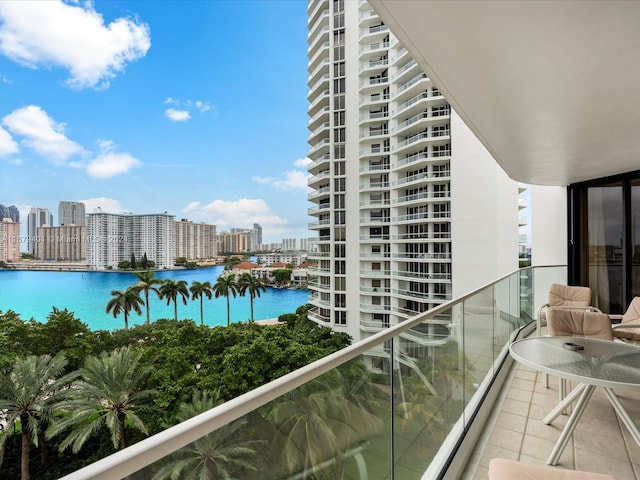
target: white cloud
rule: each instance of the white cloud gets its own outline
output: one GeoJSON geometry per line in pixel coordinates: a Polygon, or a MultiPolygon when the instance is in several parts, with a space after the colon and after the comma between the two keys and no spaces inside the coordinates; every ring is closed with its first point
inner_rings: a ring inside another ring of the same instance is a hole
{"type": "Polygon", "coordinates": [[[0,156],[6,156],[14,154],[19,152],[19,148],[17,143],[13,139],[9,133],[0,126],[0,156]]]}
{"type": "Polygon", "coordinates": [[[195,108],[197,109],[201,112],[205,112],[209,110],[211,108],[209,103],[198,100],[194,102],[195,108]]]}
{"type": "Polygon", "coordinates": [[[200,100],[193,101],[191,100],[182,101],[168,96],[167,99],[162,103],[172,105],[177,108],[167,108],[165,111],[165,116],[173,121],[186,121],[191,119],[191,111],[196,110],[202,113],[206,112],[211,109],[210,103],[200,100]]]}
{"type": "Polygon", "coordinates": [[[190,113],[186,110],[178,110],[171,108],[165,109],[165,116],[173,121],[186,121],[191,118],[190,113]]]}
{"type": "Polygon", "coordinates": [[[87,213],[94,213],[99,207],[102,212],[107,213],[125,213],[126,211],[121,205],[119,201],[111,198],[105,197],[99,197],[90,199],[78,200],[85,204],[85,209],[87,213]]]}
{"type": "Polygon", "coordinates": [[[105,151],[100,154],[94,159],[90,161],[86,168],[87,174],[96,178],[109,178],[126,173],[132,168],[141,164],[140,160],[137,159],[128,153],[116,153],[109,151],[105,151]]]}
{"type": "Polygon", "coordinates": [[[264,228],[274,232],[284,230],[288,224],[287,220],[280,217],[273,213],[266,202],[262,199],[241,199],[234,201],[216,200],[206,205],[201,206],[201,202],[191,202],[182,212],[191,214],[195,216],[197,221],[205,221],[216,224],[221,229],[235,227],[251,226],[255,223],[259,223],[264,228]]]}
{"type": "Polygon", "coordinates": [[[258,183],[263,184],[270,184],[274,182],[276,180],[272,177],[266,177],[252,176],[252,180],[258,183]]]}
{"type": "Polygon", "coordinates": [[[92,3],[84,2],[80,5],[72,5],[58,1],[46,1],[42,2],[22,1],[0,2],[0,53],[17,62],[32,68],[58,66],[68,69],[71,76],[66,83],[73,88],[107,88],[110,80],[125,69],[126,64],[144,56],[150,47],[150,35],[148,26],[136,19],[120,18],[106,25],[102,16],[93,9],[92,3]]]}
{"type": "Polygon", "coordinates": [[[30,105],[13,111],[2,119],[2,123],[15,135],[22,137],[21,143],[32,149],[39,154],[50,159],[56,165],[64,165],[69,158],[74,155],[86,153],[82,146],[66,137],[64,133],[65,124],[55,122],[40,106],[30,105]]]}
{"type": "Polygon", "coordinates": [[[311,163],[311,159],[310,159],[307,157],[296,160],[294,163],[294,166],[300,168],[305,168],[311,163]]]}
{"type": "Polygon", "coordinates": [[[182,211],[183,213],[187,213],[198,210],[201,204],[201,202],[197,201],[196,201],[189,203],[182,211]]]}
{"type": "MultiPolygon", "coordinates": [[[[257,183],[270,185],[278,189],[284,190],[299,189],[308,189],[307,182],[310,175],[306,170],[291,170],[283,172],[283,178],[279,179],[272,177],[265,177],[253,176],[251,179],[257,183]]],[[[310,163],[310,159],[306,158],[295,160],[294,165],[299,168],[306,167],[310,163]]]]}

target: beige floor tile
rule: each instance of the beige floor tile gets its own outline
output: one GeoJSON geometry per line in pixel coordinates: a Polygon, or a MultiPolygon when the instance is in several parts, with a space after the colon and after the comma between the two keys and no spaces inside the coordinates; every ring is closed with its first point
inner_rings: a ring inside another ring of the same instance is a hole
{"type": "Polygon", "coordinates": [[[524,432],[516,432],[512,430],[496,426],[488,440],[488,444],[496,446],[516,453],[520,451],[524,434],[524,432]]]}
{"type": "Polygon", "coordinates": [[[515,431],[515,432],[524,433],[527,420],[526,416],[518,415],[502,411],[497,419],[495,426],[515,431]]]}
{"type": "Polygon", "coordinates": [[[532,392],[518,389],[510,389],[507,393],[506,397],[509,398],[529,403],[531,402],[532,392]]]}
{"type": "Polygon", "coordinates": [[[478,467],[472,478],[474,480],[488,480],[488,468],[484,467],[478,467]]]}
{"type": "Polygon", "coordinates": [[[488,469],[490,460],[493,458],[505,458],[509,459],[518,460],[518,452],[507,450],[500,447],[488,444],[485,448],[483,453],[479,461],[478,466],[483,467],[488,469]]]}
{"type": "Polygon", "coordinates": [[[501,408],[501,412],[505,412],[510,413],[527,417],[529,413],[529,403],[523,401],[517,400],[510,398],[506,398],[501,408]]]}
{"type": "MultiPolygon", "coordinates": [[[[550,455],[556,443],[556,440],[550,440],[533,436],[525,436],[523,442],[521,454],[546,461],[550,455]]],[[[566,468],[574,469],[573,452],[573,448],[572,441],[570,440],[560,459],[560,464],[566,468]]]]}
{"type": "Polygon", "coordinates": [[[516,388],[530,392],[533,389],[534,383],[532,380],[528,380],[519,378],[515,378],[511,381],[510,388],[516,388]]]}
{"type": "Polygon", "coordinates": [[[618,480],[636,480],[636,476],[630,463],[628,462],[614,460],[606,454],[600,454],[595,452],[576,449],[575,453],[576,465],[576,469],[590,472],[608,474],[613,476],[618,480]]]}

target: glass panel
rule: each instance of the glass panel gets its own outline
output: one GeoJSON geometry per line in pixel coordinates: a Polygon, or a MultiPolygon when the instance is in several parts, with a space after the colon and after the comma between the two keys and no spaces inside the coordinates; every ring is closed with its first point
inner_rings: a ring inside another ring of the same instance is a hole
{"type": "Polygon", "coordinates": [[[394,343],[395,366],[394,371],[394,419],[395,423],[394,440],[395,478],[410,479],[420,479],[438,452],[444,440],[460,417],[463,407],[463,400],[460,394],[460,360],[462,356],[462,346],[455,337],[456,328],[453,324],[451,311],[447,311],[434,318],[427,320],[400,334],[394,343]]]}
{"type": "Polygon", "coordinates": [[[621,185],[593,187],[588,189],[588,265],[589,285],[593,291],[593,305],[606,312],[613,313],[620,313],[624,311],[623,293],[624,289],[623,280],[623,198],[621,185]]]}
{"type": "MultiPolygon", "coordinates": [[[[445,469],[451,446],[457,444],[482,401],[485,390],[492,382],[512,334],[520,323],[530,323],[531,315],[519,319],[519,314],[546,298],[551,283],[559,283],[566,275],[566,267],[519,271],[436,315],[432,313],[420,314],[421,318],[407,319],[391,340],[371,339],[364,354],[314,378],[313,371],[306,371],[310,380],[269,403],[257,393],[245,402],[255,406],[251,412],[180,449],[170,443],[157,450],[157,444],[151,441],[146,452],[174,450],[170,455],[129,476],[128,480],[178,478],[304,479],[406,479],[439,478],[445,469]]],[[[232,420],[233,410],[222,408],[215,418],[232,420]]],[[[128,472],[138,465],[141,454],[129,460],[128,472]]],[[[210,430],[199,427],[192,430],[193,438],[210,430]]],[[[106,458],[109,468],[115,467],[115,462],[106,458]]]]}
{"type": "MultiPolygon", "coordinates": [[[[390,453],[391,426],[389,374],[374,374],[361,357],[330,371],[237,420],[209,434],[129,477],[130,479],[211,478],[271,479],[294,478],[304,479],[321,478],[387,479],[391,468],[390,453]]],[[[382,349],[370,352],[373,358],[383,358],[388,354],[382,349]]]]}

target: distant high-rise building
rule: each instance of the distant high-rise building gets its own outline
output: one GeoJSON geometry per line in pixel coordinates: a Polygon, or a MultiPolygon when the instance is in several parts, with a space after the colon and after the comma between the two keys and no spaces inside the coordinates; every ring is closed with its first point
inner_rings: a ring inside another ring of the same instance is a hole
{"type": "Polygon", "coordinates": [[[86,227],[75,225],[64,225],[55,227],[44,226],[37,229],[37,239],[35,253],[36,258],[43,260],[68,260],[72,261],[85,259],[86,255],[86,227]]]}
{"type": "Polygon", "coordinates": [[[10,218],[14,222],[20,222],[20,218],[18,208],[14,205],[8,206],[8,207],[0,204],[0,221],[6,218],[10,218]]]}
{"type": "Polygon", "coordinates": [[[311,251],[315,249],[315,244],[318,240],[315,238],[301,238],[300,241],[300,250],[305,251],[311,251]]]}
{"type": "Polygon", "coordinates": [[[259,245],[261,245],[263,240],[263,236],[262,229],[261,225],[254,223],[253,228],[254,234],[253,243],[254,249],[259,245]]]}
{"type": "Polygon", "coordinates": [[[87,214],[86,239],[86,257],[90,269],[97,270],[116,268],[120,262],[130,260],[133,255],[137,261],[146,255],[147,259],[155,262],[155,267],[159,269],[170,268],[175,265],[176,248],[175,239],[176,230],[175,225],[175,216],[167,214],[116,214],[99,212],[87,214]]]}
{"type": "Polygon", "coordinates": [[[220,232],[218,235],[218,242],[217,249],[220,254],[234,254],[248,252],[251,250],[252,232],[251,230],[233,228],[231,232],[220,232]]]}
{"type": "Polygon", "coordinates": [[[190,222],[186,218],[176,222],[176,258],[180,257],[184,257],[188,260],[196,260],[213,258],[217,256],[217,238],[216,225],[212,224],[190,222]]]}
{"type": "Polygon", "coordinates": [[[13,221],[8,217],[0,220],[0,261],[7,262],[20,261],[20,223],[13,221]]]}
{"type": "Polygon", "coordinates": [[[58,218],[58,226],[67,225],[72,225],[83,226],[86,224],[85,215],[85,203],[69,201],[62,201],[59,203],[58,218]]]}
{"type": "Polygon", "coordinates": [[[293,238],[283,238],[282,241],[282,251],[293,251],[297,250],[297,239],[293,238]]]}
{"type": "Polygon", "coordinates": [[[503,272],[517,268],[517,183],[509,179],[449,104],[436,85],[366,1],[315,0],[309,3],[308,38],[309,159],[310,214],[314,217],[308,227],[315,232],[317,249],[308,258],[318,265],[309,271],[312,275],[309,318],[318,323],[349,334],[357,341],[487,283],[503,272]],[[502,209],[499,217],[492,213],[498,204],[502,209]],[[505,256],[496,259],[496,250],[505,256]]]}
{"type": "Polygon", "coordinates": [[[53,226],[53,217],[47,208],[40,208],[34,207],[29,211],[27,229],[28,241],[28,252],[31,254],[35,254],[35,244],[39,240],[37,236],[37,228],[44,226],[53,226]]]}

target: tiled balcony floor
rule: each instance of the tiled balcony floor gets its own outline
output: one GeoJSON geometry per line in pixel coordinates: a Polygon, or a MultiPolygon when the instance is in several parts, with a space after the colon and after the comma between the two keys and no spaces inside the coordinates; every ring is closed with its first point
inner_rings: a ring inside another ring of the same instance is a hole
{"type": "MultiPolygon", "coordinates": [[[[464,479],[483,480],[488,479],[488,466],[491,458],[498,457],[514,459],[531,464],[544,465],[568,419],[567,415],[561,415],[550,425],[543,425],[542,420],[558,402],[558,380],[550,376],[548,389],[543,387],[542,374],[515,363],[493,414],[468,466],[464,479]]],[[[640,480],[640,449],[620,422],[602,390],[597,387],[587,407],[556,468],[588,471],[612,475],[618,480],[640,480]]],[[[616,393],[636,425],[640,425],[640,392],[629,392],[621,391],[616,393]]]]}

